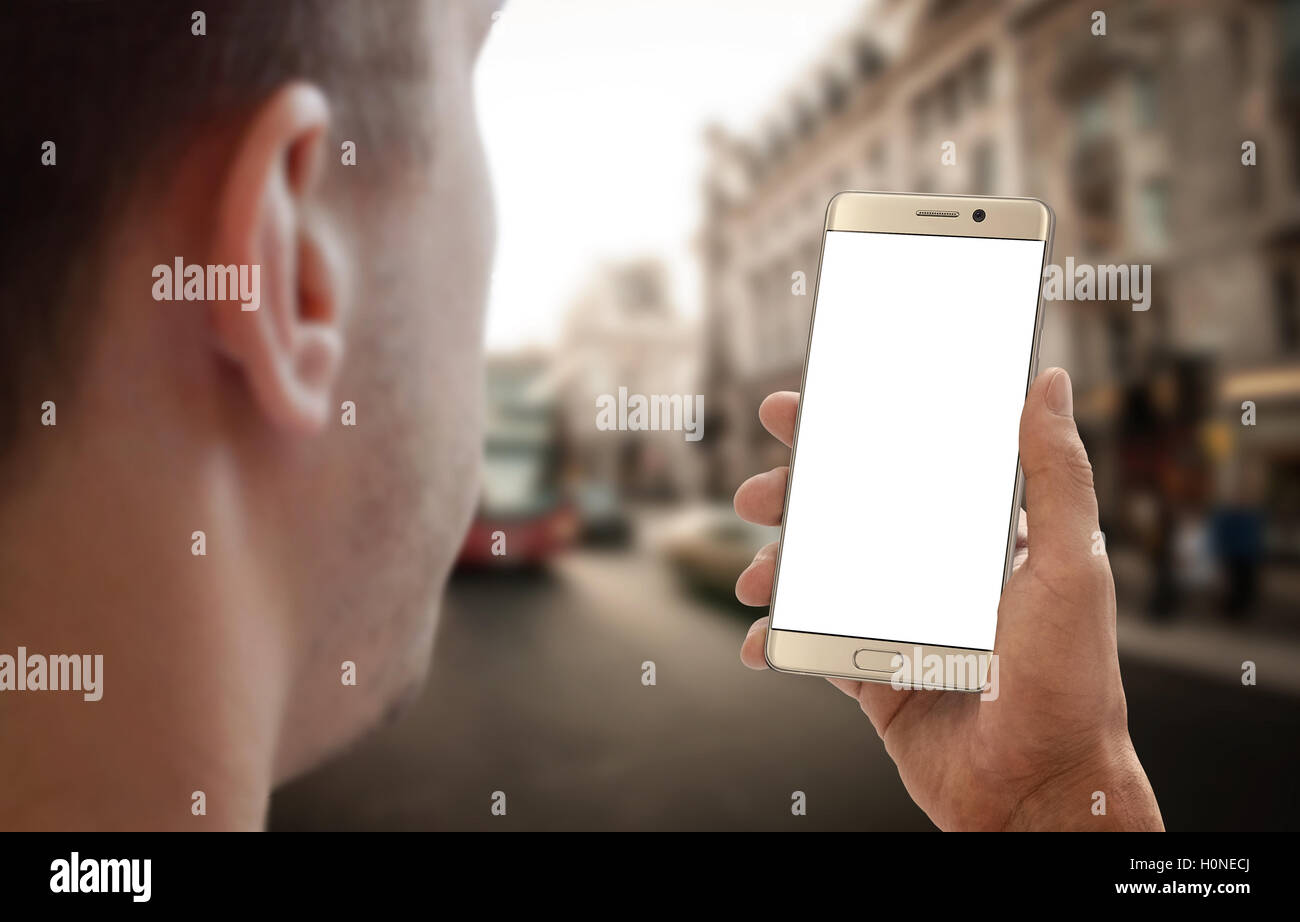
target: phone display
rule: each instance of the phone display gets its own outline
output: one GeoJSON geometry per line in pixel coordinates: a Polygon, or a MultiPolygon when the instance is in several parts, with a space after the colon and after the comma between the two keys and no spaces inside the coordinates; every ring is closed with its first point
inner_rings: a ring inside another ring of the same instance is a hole
{"type": "Polygon", "coordinates": [[[991,237],[981,223],[979,236],[827,229],[825,237],[771,611],[770,630],[884,641],[894,649],[911,644],[981,650],[993,649],[998,605],[1011,546],[1008,530],[1018,482],[1018,426],[1034,353],[1046,240],[991,237]]]}

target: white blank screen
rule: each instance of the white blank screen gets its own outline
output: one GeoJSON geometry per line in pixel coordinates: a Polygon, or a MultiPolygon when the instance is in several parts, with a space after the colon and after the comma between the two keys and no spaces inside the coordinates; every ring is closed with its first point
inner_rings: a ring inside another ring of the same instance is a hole
{"type": "Polygon", "coordinates": [[[992,650],[1018,456],[1018,428],[1029,367],[1045,243],[1041,241],[838,231],[826,233],[771,625],[775,629],[992,650]]]}

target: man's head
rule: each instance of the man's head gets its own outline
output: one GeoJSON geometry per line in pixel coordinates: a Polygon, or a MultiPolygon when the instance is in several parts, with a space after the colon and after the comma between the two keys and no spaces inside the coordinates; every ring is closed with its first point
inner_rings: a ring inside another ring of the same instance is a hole
{"type": "MultiPolygon", "coordinates": [[[[281,640],[291,653],[275,772],[283,776],[304,767],[381,714],[414,682],[427,659],[436,602],[473,507],[479,445],[481,310],[491,247],[491,210],[471,102],[471,68],[495,3],[214,0],[203,11],[162,0],[14,0],[0,15],[9,90],[0,159],[10,194],[0,232],[0,463],[22,493],[79,480],[89,464],[105,493],[130,510],[100,540],[139,551],[141,572],[165,581],[169,568],[208,567],[224,575],[217,609],[281,640]],[[261,303],[255,312],[217,294],[189,276],[173,278],[175,300],[159,300],[157,265],[171,268],[181,265],[258,267],[261,303]],[[355,688],[339,681],[344,660],[358,667],[355,688]],[[43,402],[56,403],[57,426],[42,426],[43,402]],[[193,556],[191,535],[204,530],[207,557],[193,556]]],[[[134,612],[139,621],[193,616],[175,610],[134,612]]],[[[0,506],[0,516],[21,514],[22,499],[0,506]]]]}

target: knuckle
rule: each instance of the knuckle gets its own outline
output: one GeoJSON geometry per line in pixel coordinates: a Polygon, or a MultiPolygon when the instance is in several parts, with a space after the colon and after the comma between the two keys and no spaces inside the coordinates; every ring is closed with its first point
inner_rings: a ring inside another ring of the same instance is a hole
{"type": "Polygon", "coordinates": [[[1082,442],[1076,435],[1070,439],[1063,452],[1063,467],[1070,482],[1081,491],[1093,492],[1095,483],[1093,467],[1082,442]]]}
{"type": "Polygon", "coordinates": [[[1093,555],[1089,554],[1086,563],[1081,569],[1080,577],[1082,585],[1089,594],[1104,596],[1113,592],[1113,578],[1108,557],[1104,555],[1093,555]]]}
{"type": "MultiPolygon", "coordinates": [[[[1050,553],[1043,556],[1039,565],[1031,567],[1030,571],[1037,582],[1059,601],[1070,604],[1090,606],[1113,595],[1113,579],[1108,558],[1104,555],[1096,555],[1083,551],[1079,553],[1054,554],[1050,553]]],[[[1031,554],[1029,563],[1035,563],[1031,554]]]]}

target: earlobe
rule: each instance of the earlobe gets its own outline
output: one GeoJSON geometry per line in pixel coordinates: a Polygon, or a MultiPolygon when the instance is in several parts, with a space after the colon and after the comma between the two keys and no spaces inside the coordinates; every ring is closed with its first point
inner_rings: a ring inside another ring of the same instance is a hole
{"type": "Polygon", "coordinates": [[[339,307],[340,283],[333,250],[325,243],[329,230],[311,204],[319,183],[329,119],[327,102],[314,86],[291,83],[267,98],[245,123],[218,194],[213,259],[217,265],[236,265],[259,281],[255,310],[235,300],[208,300],[212,326],[219,351],[239,366],[254,403],[273,426],[295,432],[319,432],[329,417],[330,397],[340,364],[343,344],[339,307]]]}

